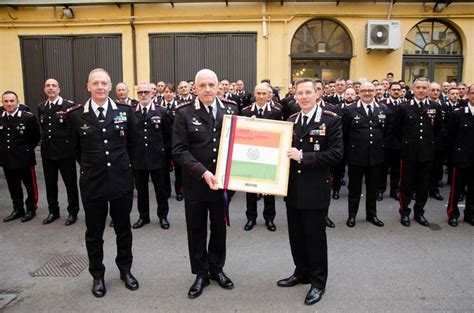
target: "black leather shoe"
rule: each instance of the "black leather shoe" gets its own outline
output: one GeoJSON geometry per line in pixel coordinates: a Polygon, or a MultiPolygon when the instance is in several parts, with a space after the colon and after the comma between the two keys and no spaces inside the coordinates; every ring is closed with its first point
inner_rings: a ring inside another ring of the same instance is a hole
{"type": "Polygon", "coordinates": [[[304,303],[307,305],[312,305],[320,301],[321,300],[323,295],[324,295],[325,289],[319,289],[315,287],[311,287],[306,296],[304,303]]]}
{"type": "Polygon", "coordinates": [[[74,214],[70,214],[66,220],[65,225],[65,226],[69,226],[75,224],[77,220],[77,215],[74,214]]]}
{"type": "Polygon", "coordinates": [[[183,194],[182,193],[178,193],[176,196],[176,200],[178,201],[182,201],[184,198],[183,194]]]}
{"type": "Polygon", "coordinates": [[[420,225],[425,226],[429,226],[429,223],[423,215],[416,215],[414,218],[415,222],[416,220],[420,225]]]}
{"type": "Polygon", "coordinates": [[[219,285],[220,286],[225,289],[233,289],[234,287],[234,285],[232,281],[227,277],[225,273],[221,272],[218,272],[220,273],[210,275],[210,279],[216,281],[219,285]]]}
{"type": "Polygon", "coordinates": [[[403,226],[409,227],[410,225],[410,221],[409,216],[402,216],[400,221],[403,226]]]}
{"type": "Polygon", "coordinates": [[[170,225],[167,219],[168,218],[164,218],[160,219],[160,226],[161,228],[167,230],[165,229],[169,229],[170,225]]]}
{"type": "Polygon", "coordinates": [[[339,191],[333,191],[332,198],[336,200],[340,198],[339,193],[339,191]]]}
{"type": "Polygon", "coordinates": [[[247,231],[251,230],[256,223],[256,221],[254,220],[248,220],[244,227],[244,230],[247,231]]]}
{"type": "Polygon", "coordinates": [[[92,293],[96,298],[100,298],[105,296],[106,292],[106,288],[104,279],[102,278],[100,279],[95,279],[93,280],[92,293]]]}
{"type": "Polygon", "coordinates": [[[60,218],[60,215],[58,214],[52,214],[50,213],[47,217],[47,218],[43,220],[42,224],[45,225],[49,224],[60,218]]]}
{"type": "Polygon", "coordinates": [[[9,222],[24,216],[24,214],[26,213],[15,210],[11,213],[11,214],[3,219],[3,222],[9,222]]]}
{"type": "Polygon", "coordinates": [[[382,201],[383,199],[383,193],[379,192],[377,192],[376,195],[376,200],[378,201],[382,201]]]}
{"type": "Polygon", "coordinates": [[[366,218],[366,220],[370,222],[374,225],[379,227],[383,227],[384,225],[384,223],[380,220],[379,220],[377,216],[375,216],[371,218],[366,218]]]}
{"type": "Polygon", "coordinates": [[[23,217],[22,217],[21,221],[23,222],[27,222],[33,219],[36,215],[37,214],[31,211],[27,211],[23,217]]]}
{"type": "Polygon", "coordinates": [[[440,201],[444,200],[444,197],[440,195],[439,191],[435,191],[437,192],[430,192],[430,197],[434,198],[435,199],[440,201]]]}
{"type": "Polygon", "coordinates": [[[474,219],[466,217],[464,217],[464,222],[469,223],[473,226],[474,226],[474,219]]]}
{"type": "Polygon", "coordinates": [[[109,224],[109,227],[114,227],[114,223],[112,219],[109,224]]]}
{"type": "Polygon", "coordinates": [[[291,275],[290,277],[283,279],[279,280],[276,284],[280,287],[292,287],[298,284],[305,284],[309,283],[309,280],[304,280],[294,275],[291,275]]]}
{"type": "Polygon", "coordinates": [[[132,227],[133,229],[137,229],[143,227],[145,225],[150,223],[150,219],[148,218],[141,218],[141,217],[137,220],[138,221],[134,223],[132,227]]]}
{"type": "Polygon", "coordinates": [[[390,197],[396,200],[397,201],[401,200],[400,199],[400,193],[398,192],[390,192],[390,197]]]}
{"type": "Polygon", "coordinates": [[[130,290],[136,290],[139,288],[139,284],[136,278],[129,272],[128,273],[124,273],[120,275],[120,279],[125,282],[125,287],[130,290]]]}
{"type": "Polygon", "coordinates": [[[325,222],[326,226],[331,228],[335,228],[335,225],[333,221],[327,216],[325,216],[325,222]]]}
{"type": "Polygon", "coordinates": [[[350,227],[354,227],[356,223],[355,221],[355,217],[349,217],[346,223],[347,226],[350,227]]]}
{"type": "Polygon", "coordinates": [[[343,179],[341,179],[340,182],[341,186],[345,186],[346,185],[346,181],[343,179]]]}
{"type": "Polygon", "coordinates": [[[452,217],[454,218],[450,218],[448,222],[449,225],[453,227],[457,227],[458,226],[458,222],[456,217],[452,217]]]}
{"type": "Polygon", "coordinates": [[[274,232],[272,231],[276,231],[276,227],[273,221],[268,220],[268,221],[265,222],[265,224],[268,230],[274,232]]]}
{"type": "Polygon", "coordinates": [[[200,275],[197,275],[195,281],[189,290],[188,295],[189,298],[195,298],[199,297],[202,293],[203,289],[210,284],[210,279],[200,275]]]}

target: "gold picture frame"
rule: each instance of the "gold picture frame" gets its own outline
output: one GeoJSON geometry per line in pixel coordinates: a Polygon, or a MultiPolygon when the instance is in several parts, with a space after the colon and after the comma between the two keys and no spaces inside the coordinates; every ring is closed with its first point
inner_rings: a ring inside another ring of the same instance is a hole
{"type": "Polygon", "coordinates": [[[287,156],[287,151],[291,148],[293,133],[293,123],[289,122],[231,115],[224,115],[217,162],[216,175],[219,188],[237,191],[283,196],[287,195],[290,160],[287,156]]]}

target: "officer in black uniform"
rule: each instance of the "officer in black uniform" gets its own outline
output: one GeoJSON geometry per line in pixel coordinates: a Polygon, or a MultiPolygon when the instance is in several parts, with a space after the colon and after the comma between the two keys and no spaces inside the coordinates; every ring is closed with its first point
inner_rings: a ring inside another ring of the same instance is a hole
{"type": "Polygon", "coordinates": [[[235,286],[223,271],[226,253],[226,226],[224,220],[224,196],[223,191],[217,189],[215,173],[223,115],[228,114],[235,114],[239,111],[236,106],[217,98],[218,80],[216,74],[207,68],[196,73],[195,86],[197,97],[194,101],[180,105],[177,110],[173,128],[173,157],[183,168],[186,224],[187,224],[188,243],[192,273],[197,275],[195,280],[188,293],[188,297],[193,298],[200,296],[205,286],[209,285],[209,278],[214,279],[222,288],[231,289],[235,286]],[[208,229],[207,225],[208,215],[210,220],[210,239],[207,247],[207,237],[208,229]]]}
{"type": "Polygon", "coordinates": [[[448,122],[448,140],[450,148],[452,167],[452,179],[451,188],[447,211],[449,225],[456,227],[460,216],[460,212],[458,206],[459,195],[464,191],[464,186],[467,186],[466,199],[466,204],[464,212],[464,221],[474,226],[474,85],[470,85],[468,89],[468,102],[466,106],[458,108],[452,113],[448,122]]]}
{"type": "MultiPolygon", "coordinates": [[[[160,107],[164,108],[171,122],[171,126],[173,125],[177,107],[181,102],[176,99],[176,92],[175,88],[173,84],[166,84],[163,93],[162,101],[158,102],[160,107]]],[[[167,151],[167,159],[168,167],[174,171],[175,177],[174,188],[175,186],[176,200],[178,201],[182,201],[184,197],[183,196],[183,185],[182,170],[181,165],[172,158],[171,147],[167,151]]],[[[166,177],[167,181],[166,184],[168,192],[168,196],[172,195],[171,194],[171,184],[169,172],[166,177]]]]}
{"type": "Polygon", "coordinates": [[[324,293],[328,274],[327,253],[327,244],[325,218],[325,213],[330,203],[330,167],[337,164],[341,161],[343,153],[343,145],[340,119],[335,113],[324,110],[316,103],[320,100],[322,90],[316,90],[314,82],[308,79],[303,79],[296,83],[296,96],[302,112],[292,115],[288,121],[294,122],[293,141],[292,148],[286,153],[291,160],[289,181],[287,197],[285,198],[287,211],[289,237],[292,255],[296,267],[294,273],[289,277],[278,281],[278,287],[290,287],[302,283],[311,283],[311,287],[305,298],[305,304],[311,305],[319,301],[324,293]]]}
{"type": "Polygon", "coordinates": [[[20,110],[17,93],[11,91],[5,91],[2,95],[2,101],[4,110],[1,114],[0,123],[0,164],[3,168],[8,187],[13,204],[13,212],[2,221],[9,222],[21,217],[21,222],[28,222],[36,216],[38,198],[38,194],[35,170],[36,161],[35,156],[35,148],[38,144],[41,136],[38,122],[34,116],[29,112],[20,110]],[[27,197],[24,202],[23,198],[22,182],[27,192],[27,197]]]}
{"type": "Polygon", "coordinates": [[[135,126],[138,135],[135,144],[133,164],[137,194],[137,205],[140,216],[137,222],[133,224],[133,228],[140,228],[146,224],[150,223],[149,202],[149,192],[148,183],[150,175],[154,187],[157,204],[157,214],[160,221],[160,225],[162,229],[168,229],[170,225],[167,219],[169,210],[167,188],[167,177],[169,177],[167,151],[170,151],[171,141],[171,122],[164,108],[155,105],[152,101],[150,83],[142,83],[137,86],[137,93],[140,101],[135,110],[135,126]]]}
{"type": "MultiPolygon", "coordinates": [[[[259,83],[254,90],[255,102],[252,104],[244,108],[241,113],[242,116],[252,117],[275,120],[282,120],[282,113],[281,106],[274,105],[272,101],[267,101],[269,95],[271,91],[269,91],[269,85],[265,83],[259,83]]],[[[257,215],[257,193],[246,193],[246,201],[247,211],[246,209],[247,222],[243,229],[247,231],[251,230],[256,223],[257,215]]],[[[264,203],[264,207],[263,216],[265,220],[265,225],[269,231],[275,231],[276,227],[274,223],[274,219],[276,214],[275,209],[275,196],[271,195],[263,195],[264,203]]]]}
{"type": "Polygon", "coordinates": [[[58,199],[58,172],[60,172],[66,188],[68,203],[67,211],[69,215],[65,223],[66,227],[73,224],[77,221],[77,215],[79,211],[79,199],[75,156],[77,141],[77,133],[73,130],[69,119],[65,117],[60,113],[74,106],[73,102],[64,99],[59,95],[60,89],[58,81],[51,78],[45,81],[44,91],[48,99],[37,106],[39,122],[42,130],[41,151],[49,214],[42,224],[49,224],[60,217],[60,209],[58,199]]]}
{"type": "Polygon", "coordinates": [[[354,227],[356,223],[356,217],[358,210],[362,189],[362,184],[363,178],[365,175],[366,193],[366,220],[379,227],[384,226],[383,222],[378,219],[376,211],[376,189],[382,164],[384,159],[383,142],[383,132],[386,116],[385,108],[376,103],[374,99],[375,88],[373,84],[369,82],[365,82],[361,86],[360,94],[361,98],[356,104],[346,108],[342,118],[342,124],[345,154],[349,165],[349,174],[348,219],[346,223],[348,227],[354,227]]]}
{"type": "Polygon", "coordinates": [[[385,106],[385,112],[386,116],[384,130],[384,140],[383,144],[384,152],[384,163],[383,163],[380,177],[377,188],[377,200],[379,201],[383,200],[383,195],[387,188],[387,176],[389,175],[390,188],[389,195],[392,198],[399,201],[400,192],[399,191],[400,167],[400,140],[394,135],[393,128],[393,115],[403,101],[400,98],[401,85],[397,82],[391,82],[389,89],[389,97],[381,101],[380,104],[385,106]]]}
{"type": "Polygon", "coordinates": [[[441,113],[435,104],[429,101],[426,97],[430,81],[426,78],[417,78],[413,85],[413,99],[401,104],[399,109],[394,114],[394,130],[401,142],[401,155],[400,204],[401,224],[405,226],[410,226],[410,221],[409,217],[411,210],[409,206],[414,191],[416,195],[414,209],[414,218],[421,226],[429,226],[429,223],[424,216],[424,207],[426,203],[428,195],[431,165],[434,157],[434,139],[441,128],[441,113]]]}
{"type": "Polygon", "coordinates": [[[139,287],[138,282],[131,273],[132,259],[132,235],[130,221],[130,213],[132,208],[134,183],[132,165],[134,146],[134,141],[137,137],[134,120],[134,115],[132,107],[126,104],[118,104],[108,97],[110,91],[112,87],[110,76],[103,68],[90,71],[87,87],[92,97],[84,104],[67,109],[64,114],[71,119],[72,126],[79,134],[78,155],[78,160],[81,166],[79,183],[85,215],[86,229],[85,241],[89,259],[89,271],[93,277],[93,283],[92,292],[95,297],[103,297],[106,293],[106,288],[104,280],[105,267],[103,263],[103,234],[109,207],[116,235],[117,251],[116,263],[120,271],[120,277],[125,283],[126,289],[135,290],[139,287]]]}
{"type": "Polygon", "coordinates": [[[135,107],[138,103],[138,101],[129,97],[129,90],[127,85],[123,82],[119,82],[116,86],[115,90],[117,98],[116,98],[115,102],[123,102],[131,106],[135,107]]]}

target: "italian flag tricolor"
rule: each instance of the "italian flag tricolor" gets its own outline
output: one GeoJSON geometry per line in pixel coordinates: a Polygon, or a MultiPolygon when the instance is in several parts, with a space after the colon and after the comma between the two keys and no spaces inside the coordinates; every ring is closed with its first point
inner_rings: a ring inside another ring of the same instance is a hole
{"type": "Polygon", "coordinates": [[[278,133],[263,131],[257,131],[249,129],[244,129],[238,128],[235,132],[234,136],[232,162],[230,171],[230,175],[234,177],[240,177],[267,180],[275,180],[279,155],[280,134],[278,133]]]}

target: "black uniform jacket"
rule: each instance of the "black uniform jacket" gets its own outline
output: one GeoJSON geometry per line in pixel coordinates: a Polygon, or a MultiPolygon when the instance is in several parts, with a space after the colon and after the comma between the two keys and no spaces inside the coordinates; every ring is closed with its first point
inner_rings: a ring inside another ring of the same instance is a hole
{"type": "Polygon", "coordinates": [[[403,100],[399,99],[397,104],[390,98],[386,98],[378,104],[384,105],[386,118],[384,128],[384,148],[387,149],[400,150],[400,143],[399,138],[395,135],[394,130],[394,114],[403,100]]]}
{"type": "Polygon", "coordinates": [[[70,117],[73,128],[78,132],[79,140],[77,157],[81,166],[80,173],[80,186],[82,196],[89,199],[106,200],[116,199],[133,190],[134,186],[132,166],[131,161],[134,155],[134,142],[137,137],[135,126],[133,108],[129,105],[115,102],[109,98],[105,121],[101,123],[93,111],[89,99],[84,106],[78,105],[65,111],[66,115],[70,117]]]}
{"type": "Polygon", "coordinates": [[[471,112],[468,106],[456,109],[451,115],[449,120],[447,129],[448,131],[448,140],[451,153],[452,164],[457,167],[474,167],[474,118],[471,113],[471,112]]]}
{"type": "Polygon", "coordinates": [[[67,116],[60,113],[74,106],[74,103],[61,97],[60,96],[50,110],[48,100],[37,105],[38,116],[42,132],[41,149],[41,154],[43,158],[54,160],[58,160],[74,158],[76,149],[77,139],[77,133],[71,126],[70,120],[67,116]]]}
{"type": "Polygon", "coordinates": [[[384,141],[383,134],[386,118],[385,107],[378,104],[373,101],[371,105],[373,113],[372,118],[369,118],[360,100],[356,104],[346,108],[342,118],[342,123],[345,155],[348,163],[363,166],[373,166],[383,163],[384,159],[384,141]]]}
{"type": "Polygon", "coordinates": [[[202,177],[206,169],[215,174],[219,143],[223,118],[224,114],[229,114],[233,115],[238,113],[238,107],[225,100],[215,99],[217,108],[215,123],[213,127],[211,118],[205,106],[196,98],[194,101],[183,104],[177,107],[173,128],[172,143],[172,152],[174,159],[183,167],[183,182],[186,197],[190,200],[209,201],[217,200],[218,192],[211,190],[202,177]]]}
{"type": "Polygon", "coordinates": [[[426,162],[434,160],[434,141],[441,129],[442,123],[441,112],[437,104],[427,99],[423,100],[423,105],[420,109],[413,98],[401,104],[394,114],[394,131],[401,143],[401,158],[406,160],[426,162]]]}
{"type": "MultiPolygon", "coordinates": [[[[267,102],[263,108],[263,117],[261,118],[267,119],[278,120],[282,120],[283,117],[282,112],[281,105],[276,105],[272,102],[267,102]]],[[[250,117],[254,116],[258,117],[258,107],[256,103],[253,103],[253,104],[246,107],[242,110],[241,115],[243,116],[250,117]]]]}
{"type": "Polygon", "coordinates": [[[152,103],[147,108],[148,111],[145,118],[143,115],[141,106],[137,105],[135,109],[135,126],[137,133],[135,144],[134,158],[132,162],[134,169],[143,170],[150,170],[161,169],[167,167],[167,161],[166,152],[170,150],[171,144],[171,137],[172,127],[170,119],[165,109],[152,103]]]}
{"type": "Polygon", "coordinates": [[[324,209],[328,207],[330,203],[330,181],[331,175],[330,168],[337,165],[341,162],[343,155],[343,146],[341,124],[340,118],[335,113],[324,110],[319,105],[314,115],[308,121],[308,126],[303,130],[301,125],[302,121],[302,113],[297,113],[291,116],[288,120],[294,123],[293,138],[292,146],[303,151],[303,159],[300,163],[291,159],[290,168],[290,173],[287,197],[285,199],[287,205],[301,209],[324,209]]]}
{"type": "Polygon", "coordinates": [[[9,169],[25,168],[36,164],[35,153],[35,148],[38,144],[41,138],[39,125],[35,116],[29,112],[18,109],[11,118],[8,118],[8,114],[4,111],[1,115],[0,122],[0,166],[9,169]]]}

